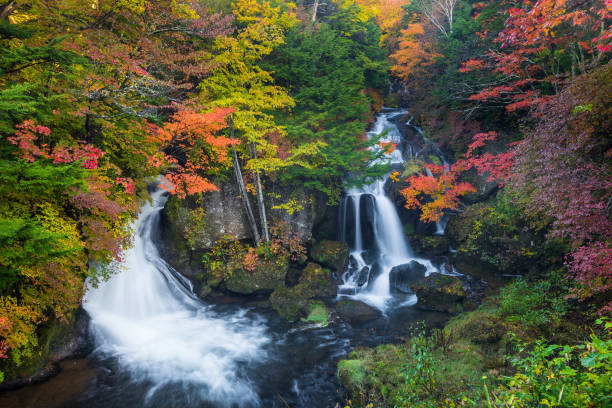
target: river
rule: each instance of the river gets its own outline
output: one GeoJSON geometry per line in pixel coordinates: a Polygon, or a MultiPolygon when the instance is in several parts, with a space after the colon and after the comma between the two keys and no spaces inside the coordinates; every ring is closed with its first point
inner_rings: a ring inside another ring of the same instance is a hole
{"type": "MultiPolygon", "coordinates": [[[[281,320],[274,312],[255,301],[237,297],[218,296],[204,302],[194,295],[190,283],[161,257],[155,244],[165,197],[162,191],[153,192],[151,203],[144,205],[134,226],[135,234],[133,247],[126,251],[121,271],[96,287],[90,287],[84,300],[84,308],[91,317],[90,331],[96,349],[86,358],[65,360],[59,375],[46,382],[0,395],[0,405],[9,408],[63,407],[68,408],[179,407],[332,407],[343,402],[343,392],[336,378],[336,363],[355,347],[400,341],[410,334],[410,329],[415,322],[425,320],[431,325],[441,324],[446,318],[445,314],[422,311],[415,306],[416,296],[405,291],[394,291],[390,279],[390,271],[395,266],[417,261],[428,273],[439,270],[431,261],[414,256],[406,240],[395,207],[383,192],[384,179],[369,186],[348,191],[345,197],[342,234],[351,247],[351,265],[342,277],[338,297],[360,300],[378,309],[379,313],[346,322],[334,316],[327,327],[301,323],[291,324],[281,320]],[[370,245],[364,242],[363,231],[366,227],[372,230],[370,245]],[[373,213],[370,217],[359,217],[367,205],[373,213]]],[[[385,140],[399,142],[401,137],[397,128],[389,119],[406,112],[390,111],[378,116],[370,136],[385,132],[385,140]]],[[[397,151],[388,156],[393,162],[401,164],[403,152],[397,151]]]]}

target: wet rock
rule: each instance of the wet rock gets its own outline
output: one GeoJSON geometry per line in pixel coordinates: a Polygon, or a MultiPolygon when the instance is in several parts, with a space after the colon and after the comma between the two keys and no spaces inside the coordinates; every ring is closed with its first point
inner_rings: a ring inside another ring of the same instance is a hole
{"type": "Polygon", "coordinates": [[[337,272],[343,272],[348,263],[349,253],[349,249],[345,242],[325,240],[315,244],[311,251],[311,258],[321,265],[331,268],[337,272]]]}
{"type": "Polygon", "coordinates": [[[396,266],[391,269],[390,274],[390,282],[391,288],[403,293],[409,294],[413,293],[409,285],[425,277],[426,267],[416,261],[410,261],[409,263],[396,266]]]}
{"type": "Polygon", "coordinates": [[[289,288],[282,286],[276,288],[270,296],[270,302],[273,309],[277,311],[282,318],[291,321],[295,321],[309,313],[307,307],[311,299],[326,299],[335,296],[336,292],[337,284],[332,278],[331,272],[314,263],[309,263],[302,272],[297,285],[293,287],[289,288]]]}
{"type": "Polygon", "coordinates": [[[276,288],[284,285],[288,269],[288,262],[281,258],[273,260],[265,260],[260,262],[253,271],[247,270],[240,266],[232,269],[225,281],[225,288],[233,293],[244,294],[265,294],[270,293],[276,288]]]}
{"type": "Polygon", "coordinates": [[[357,285],[362,286],[367,283],[370,275],[370,267],[368,266],[363,266],[357,273],[355,281],[357,285]]]}
{"type": "Polygon", "coordinates": [[[294,288],[279,287],[271,294],[270,299],[271,306],[279,315],[282,318],[289,321],[296,321],[300,318],[308,303],[308,299],[304,297],[301,293],[294,288]]]}
{"type": "Polygon", "coordinates": [[[456,314],[462,311],[463,307],[462,303],[466,297],[466,293],[463,283],[458,277],[454,276],[445,275],[438,273],[432,273],[432,274],[410,285],[412,289],[417,296],[418,300],[417,306],[426,309],[456,314]]]}
{"type": "Polygon", "coordinates": [[[376,249],[375,236],[375,223],[376,205],[374,197],[368,194],[361,195],[360,212],[360,217],[362,237],[362,242],[363,248],[370,249],[376,249]]]}
{"type": "Polygon", "coordinates": [[[361,252],[362,258],[366,264],[371,265],[376,262],[379,258],[380,255],[378,251],[373,249],[372,249],[361,252]]]}
{"type": "Polygon", "coordinates": [[[340,300],[336,306],[336,312],[342,319],[352,324],[362,324],[362,323],[374,320],[380,317],[380,312],[376,309],[362,302],[354,300],[340,300]]]}
{"type": "Polygon", "coordinates": [[[371,267],[369,274],[368,281],[369,285],[370,284],[375,281],[378,276],[380,276],[382,272],[382,268],[379,262],[375,262],[371,267]]]}

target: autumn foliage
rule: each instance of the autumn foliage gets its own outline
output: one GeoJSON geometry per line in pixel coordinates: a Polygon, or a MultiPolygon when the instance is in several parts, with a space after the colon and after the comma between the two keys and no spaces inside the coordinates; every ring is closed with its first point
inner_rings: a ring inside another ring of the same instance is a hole
{"type": "Polygon", "coordinates": [[[160,160],[155,162],[156,165],[167,165],[179,164],[174,171],[166,174],[164,183],[159,186],[182,198],[188,195],[193,195],[218,189],[206,176],[212,172],[215,166],[228,165],[227,154],[227,148],[240,142],[218,134],[223,129],[227,126],[226,119],[233,109],[216,109],[207,113],[198,113],[188,108],[176,112],[162,127],[154,128],[154,133],[159,140],[163,149],[160,160]]]}
{"type": "Polygon", "coordinates": [[[429,222],[436,222],[440,220],[446,211],[454,210],[461,205],[460,198],[466,194],[475,192],[474,187],[466,182],[461,182],[457,181],[459,173],[455,170],[444,166],[432,164],[424,164],[428,174],[413,175],[405,181],[410,185],[400,191],[406,201],[405,206],[409,209],[414,209],[419,208],[421,211],[420,219],[424,221],[429,222]]]}

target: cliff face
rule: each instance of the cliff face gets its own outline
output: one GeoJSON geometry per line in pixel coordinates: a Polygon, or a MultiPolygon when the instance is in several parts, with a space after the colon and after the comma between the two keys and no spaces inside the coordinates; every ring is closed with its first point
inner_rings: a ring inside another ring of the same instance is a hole
{"type": "MultiPolygon", "coordinates": [[[[201,256],[221,239],[228,237],[238,241],[252,240],[251,233],[244,211],[242,199],[235,181],[230,178],[216,181],[217,191],[207,193],[196,199],[192,198],[181,200],[175,197],[170,197],[163,212],[162,232],[160,246],[165,256],[176,269],[190,277],[195,277],[202,271],[201,256]]],[[[322,194],[300,189],[282,187],[269,182],[264,188],[265,202],[269,227],[282,223],[303,242],[308,242],[314,238],[319,239],[336,239],[336,224],[337,207],[326,205],[326,198],[322,194]],[[289,211],[282,206],[291,203],[295,211],[289,211]]],[[[255,216],[259,217],[254,197],[249,197],[255,211],[255,216]]]]}

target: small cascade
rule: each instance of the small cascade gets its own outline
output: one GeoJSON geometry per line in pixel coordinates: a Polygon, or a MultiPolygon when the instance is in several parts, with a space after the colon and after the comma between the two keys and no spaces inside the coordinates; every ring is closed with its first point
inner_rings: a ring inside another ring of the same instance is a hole
{"type": "Polygon", "coordinates": [[[134,246],[125,252],[120,272],[98,286],[89,288],[85,297],[84,307],[91,317],[91,328],[99,355],[117,358],[122,368],[128,371],[132,380],[149,385],[148,400],[170,387],[180,386],[191,401],[207,401],[219,406],[259,406],[258,392],[242,372],[243,364],[266,359],[266,354],[263,348],[270,340],[265,333],[267,329],[260,319],[247,318],[244,311],[222,316],[214,312],[194,295],[187,280],[181,277],[161,258],[153,241],[159,221],[159,214],[166,200],[162,191],[152,194],[152,203],[144,206],[135,224],[134,246]]]}
{"type": "MultiPolygon", "coordinates": [[[[416,296],[408,292],[405,287],[400,291],[392,291],[392,271],[399,271],[413,270],[417,276],[420,272],[423,276],[440,270],[429,260],[415,257],[405,237],[403,227],[393,202],[385,195],[384,188],[386,178],[360,188],[352,188],[347,192],[341,207],[341,230],[340,235],[351,248],[349,266],[342,276],[343,281],[339,288],[339,297],[347,297],[362,301],[384,312],[394,305],[408,305],[416,303],[416,296]]],[[[399,145],[401,141],[401,134],[395,124],[390,121],[394,116],[405,115],[406,111],[397,110],[380,114],[367,137],[373,137],[385,132],[382,142],[393,142],[399,145]]],[[[403,156],[401,150],[396,148],[387,158],[392,164],[403,164],[403,156]]]]}

